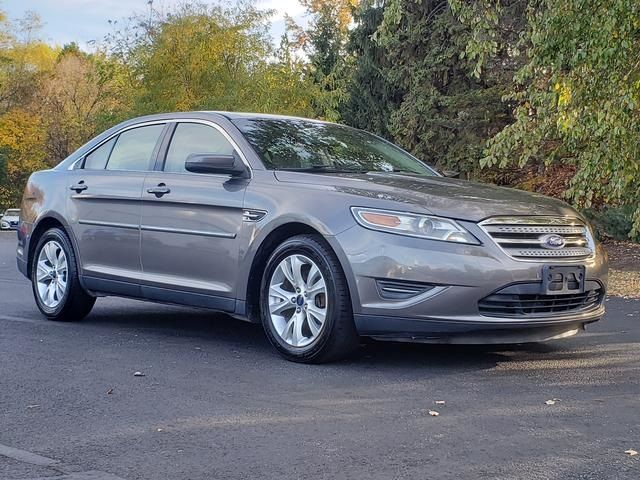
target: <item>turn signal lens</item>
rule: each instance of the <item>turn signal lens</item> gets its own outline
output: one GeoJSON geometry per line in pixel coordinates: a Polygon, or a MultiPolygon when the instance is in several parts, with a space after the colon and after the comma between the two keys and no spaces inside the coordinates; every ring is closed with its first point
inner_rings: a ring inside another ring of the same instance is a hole
{"type": "Polygon", "coordinates": [[[394,228],[398,227],[401,223],[400,217],[393,215],[383,214],[368,212],[363,212],[362,215],[363,220],[373,225],[377,225],[381,226],[394,228]]]}

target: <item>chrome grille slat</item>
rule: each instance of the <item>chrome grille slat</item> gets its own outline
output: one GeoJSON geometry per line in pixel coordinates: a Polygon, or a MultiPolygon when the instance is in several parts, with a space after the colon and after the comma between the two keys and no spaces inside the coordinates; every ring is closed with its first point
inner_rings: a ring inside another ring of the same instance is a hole
{"type": "Polygon", "coordinates": [[[576,218],[540,216],[527,216],[517,217],[498,217],[490,218],[480,223],[481,227],[507,255],[519,260],[551,259],[555,258],[564,260],[585,258],[593,254],[593,241],[586,225],[580,220],[576,218]],[[560,242],[562,246],[548,245],[544,239],[550,236],[561,237],[560,242]]]}
{"type": "Polygon", "coordinates": [[[487,225],[483,228],[489,233],[535,233],[544,234],[548,233],[569,234],[585,234],[585,227],[563,226],[523,226],[501,225],[487,225]]]}

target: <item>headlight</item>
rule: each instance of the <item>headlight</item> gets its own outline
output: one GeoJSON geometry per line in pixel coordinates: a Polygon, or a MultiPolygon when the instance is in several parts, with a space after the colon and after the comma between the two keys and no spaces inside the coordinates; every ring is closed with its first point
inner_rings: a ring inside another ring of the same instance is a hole
{"type": "Polygon", "coordinates": [[[453,220],[440,217],[366,208],[352,207],[351,210],[357,222],[365,228],[392,233],[435,240],[478,245],[479,241],[463,227],[453,220]]]}

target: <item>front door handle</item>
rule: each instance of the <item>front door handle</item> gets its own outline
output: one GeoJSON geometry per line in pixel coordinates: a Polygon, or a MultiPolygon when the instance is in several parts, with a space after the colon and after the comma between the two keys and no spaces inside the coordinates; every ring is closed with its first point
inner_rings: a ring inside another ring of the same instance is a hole
{"type": "Polygon", "coordinates": [[[159,198],[166,194],[170,193],[171,190],[163,183],[159,183],[157,187],[155,187],[147,189],[147,193],[152,194],[153,194],[158,198],[159,198]]]}
{"type": "Polygon", "coordinates": [[[88,186],[83,182],[85,181],[80,181],[79,183],[71,186],[70,189],[70,190],[74,191],[79,194],[83,191],[86,190],[87,190],[88,186]]]}

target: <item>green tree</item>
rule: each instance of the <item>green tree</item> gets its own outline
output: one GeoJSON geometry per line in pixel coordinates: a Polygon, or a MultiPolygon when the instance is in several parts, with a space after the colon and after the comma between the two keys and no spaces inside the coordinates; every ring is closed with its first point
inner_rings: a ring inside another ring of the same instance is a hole
{"type": "Polygon", "coordinates": [[[209,6],[198,3],[183,4],[163,16],[152,9],[149,16],[132,18],[127,26],[121,28],[107,39],[111,52],[127,70],[132,94],[132,114],[179,110],[209,109],[214,110],[248,110],[303,114],[309,113],[307,98],[309,94],[304,84],[298,63],[292,60],[277,60],[268,32],[269,20],[272,12],[259,10],[250,3],[242,2],[234,6],[215,5],[209,6]]]}
{"type": "MultiPolygon", "coordinates": [[[[528,50],[528,62],[517,72],[511,100],[517,103],[515,122],[504,129],[491,140],[482,164],[505,166],[515,163],[520,166],[533,162],[559,162],[575,165],[578,170],[566,195],[577,204],[586,207],[603,202],[612,205],[629,205],[634,207],[634,234],[640,233],[640,189],[637,182],[640,177],[640,124],[640,3],[635,0],[529,0],[528,21],[520,47],[528,50]]],[[[477,10],[477,18],[492,18],[491,7],[473,1],[469,8],[477,10]]],[[[470,47],[488,55],[481,54],[476,58],[490,58],[491,50],[487,45],[478,44],[470,47]]],[[[490,30],[490,24],[484,21],[476,31],[490,30]]]]}
{"type": "Polygon", "coordinates": [[[361,3],[354,15],[354,27],[350,32],[347,47],[348,52],[354,59],[347,85],[348,97],[340,106],[341,117],[344,122],[354,127],[364,129],[388,138],[391,137],[388,126],[389,117],[399,101],[399,96],[385,76],[385,71],[390,67],[385,50],[374,38],[376,32],[379,28],[383,18],[384,7],[377,2],[366,1],[361,3]]]}
{"type": "Polygon", "coordinates": [[[297,31],[296,43],[301,46],[308,57],[309,63],[306,73],[316,87],[313,91],[313,103],[315,116],[337,122],[340,118],[340,107],[348,97],[347,82],[351,65],[351,59],[347,54],[347,43],[349,35],[349,26],[352,20],[353,9],[357,6],[359,0],[299,0],[302,5],[306,7],[310,19],[308,28],[304,30],[297,26],[291,24],[292,30],[297,31]]]}
{"type": "Polygon", "coordinates": [[[391,112],[388,128],[394,139],[417,156],[442,168],[459,170],[472,177],[476,173],[486,140],[509,122],[510,106],[501,100],[510,87],[509,72],[514,61],[505,55],[481,76],[475,58],[467,52],[467,47],[474,39],[474,32],[454,15],[447,1],[439,0],[393,0],[386,4],[383,21],[376,34],[379,42],[385,48],[386,64],[384,75],[398,101],[391,112]]]}

